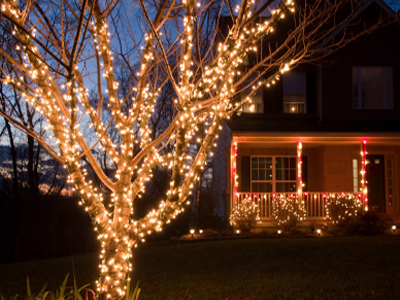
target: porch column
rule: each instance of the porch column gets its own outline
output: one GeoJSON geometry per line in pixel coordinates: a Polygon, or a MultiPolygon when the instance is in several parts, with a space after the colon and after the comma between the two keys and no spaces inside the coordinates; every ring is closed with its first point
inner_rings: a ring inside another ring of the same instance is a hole
{"type": "Polygon", "coordinates": [[[298,195],[299,203],[301,203],[303,195],[302,182],[302,171],[301,173],[302,167],[302,163],[301,159],[302,151],[302,143],[303,142],[299,141],[297,143],[297,183],[298,191],[297,189],[298,195]]]}
{"type": "Polygon", "coordinates": [[[361,168],[362,166],[361,173],[361,178],[362,176],[361,182],[362,200],[362,204],[365,211],[368,211],[368,189],[366,179],[366,157],[367,153],[366,146],[367,142],[364,139],[361,144],[361,168]]]}
{"type": "Polygon", "coordinates": [[[237,204],[238,199],[237,198],[237,190],[238,184],[237,179],[238,177],[236,171],[237,173],[237,161],[236,163],[237,155],[237,149],[238,151],[237,142],[233,140],[233,144],[231,146],[231,201],[230,214],[235,204],[237,204]]]}

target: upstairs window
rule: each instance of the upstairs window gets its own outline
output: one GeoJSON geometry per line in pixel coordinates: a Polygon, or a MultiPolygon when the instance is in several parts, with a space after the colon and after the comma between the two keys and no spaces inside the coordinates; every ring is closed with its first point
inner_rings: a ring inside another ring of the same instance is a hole
{"type": "Polygon", "coordinates": [[[306,77],[304,72],[289,72],[282,75],[283,91],[283,109],[284,113],[306,113],[306,77]]]}
{"type": "MultiPolygon", "coordinates": [[[[248,113],[263,113],[264,111],[263,98],[263,88],[262,86],[257,89],[257,90],[253,96],[251,97],[252,101],[244,104],[243,107],[243,112],[248,113]]],[[[250,86],[249,87],[242,92],[241,96],[241,100],[244,101],[253,89],[250,85],[257,78],[257,74],[253,72],[245,82],[243,86],[250,86]]],[[[252,85],[257,86],[257,81],[252,85]]],[[[258,79],[261,81],[262,79],[263,78],[258,79]]]]}
{"type": "MultiPolygon", "coordinates": [[[[256,91],[255,95],[254,95],[251,97],[252,101],[243,105],[243,112],[248,113],[262,113],[264,112],[263,101],[263,92],[262,87],[256,91]]],[[[247,96],[250,91],[248,93],[244,94],[242,94],[242,100],[244,100],[247,96]]]]}
{"type": "Polygon", "coordinates": [[[393,96],[392,73],[392,67],[352,67],[352,74],[353,96],[353,108],[358,109],[393,109],[393,96]]]}

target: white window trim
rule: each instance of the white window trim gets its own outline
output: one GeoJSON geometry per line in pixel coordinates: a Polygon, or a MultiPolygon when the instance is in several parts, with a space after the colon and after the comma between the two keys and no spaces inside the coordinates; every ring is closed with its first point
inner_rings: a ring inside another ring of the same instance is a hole
{"type": "MultiPolygon", "coordinates": [[[[276,190],[276,183],[292,183],[296,184],[296,189],[295,189],[297,192],[297,177],[296,180],[276,180],[276,163],[275,159],[278,158],[294,158],[296,159],[297,157],[293,155],[252,155],[254,156],[250,156],[250,189],[251,193],[253,193],[252,186],[253,188],[253,182],[258,183],[272,183],[272,193],[277,193],[276,190]],[[253,166],[252,163],[252,158],[256,158],[257,157],[272,158],[272,181],[264,180],[253,180],[252,177],[253,166]]],[[[290,193],[290,191],[284,191],[286,192],[281,192],[284,193],[290,193]]],[[[297,164],[296,162],[296,175],[297,173],[297,164]]],[[[265,193],[263,192],[253,192],[255,193],[265,193]]]]}

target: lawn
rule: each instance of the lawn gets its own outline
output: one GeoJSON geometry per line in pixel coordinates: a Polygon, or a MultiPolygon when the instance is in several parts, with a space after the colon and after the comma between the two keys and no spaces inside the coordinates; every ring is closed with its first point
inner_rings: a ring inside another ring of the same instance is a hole
{"type": "MultiPolygon", "coordinates": [[[[141,245],[134,253],[134,283],[138,280],[142,290],[139,300],[153,299],[172,300],[185,299],[224,299],[228,300],[263,299],[400,299],[400,236],[372,236],[366,237],[315,238],[281,238],[243,239],[187,244],[178,244],[167,242],[151,242],[141,245]]],[[[97,279],[97,255],[93,254],[70,258],[65,258],[6,265],[0,265],[0,293],[7,295],[25,292],[25,275],[29,275],[33,287],[36,291],[48,281],[52,286],[61,284],[63,278],[68,272],[72,273],[73,262],[78,284],[83,285],[97,279]]]]}

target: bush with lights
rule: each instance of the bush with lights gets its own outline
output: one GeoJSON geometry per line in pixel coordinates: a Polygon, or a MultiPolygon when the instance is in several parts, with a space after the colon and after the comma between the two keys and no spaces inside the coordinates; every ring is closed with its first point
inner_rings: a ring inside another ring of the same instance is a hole
{"type": "Polygon", "coordinates": [[[230,218],[230,224],[235,227],[239,228],[240,232],[244,233],[248,233],[256,224],[260,224],[261,222],[259,214],[259,208],[257,204],[249,197],[247,197],[233,209],[230,218]]]}
{"type": "Polygon", "coordinates": [[[298,221],[302,221],[305,220],[306,214],[305,206],[303,201],[299,199],[296,195],[293,195],[286,197],[283,196],[275,198],[272,202],[273,211],[272,212],[273,219],[274,219],[278,226],[283,226],[287,230],[291,229],[296,227],[298,221]]]}
{"type": "Polygon", "coordinates": [[[326,215],[326,219],[330,221],[333,224],[337,224],[342,221],[349,217],[357,216],[357,215],[362,209],[362,202],[360,198],[355,196],[352,194],[333,194],[331,195],[327,195],[325,207],[326,215]]]}

